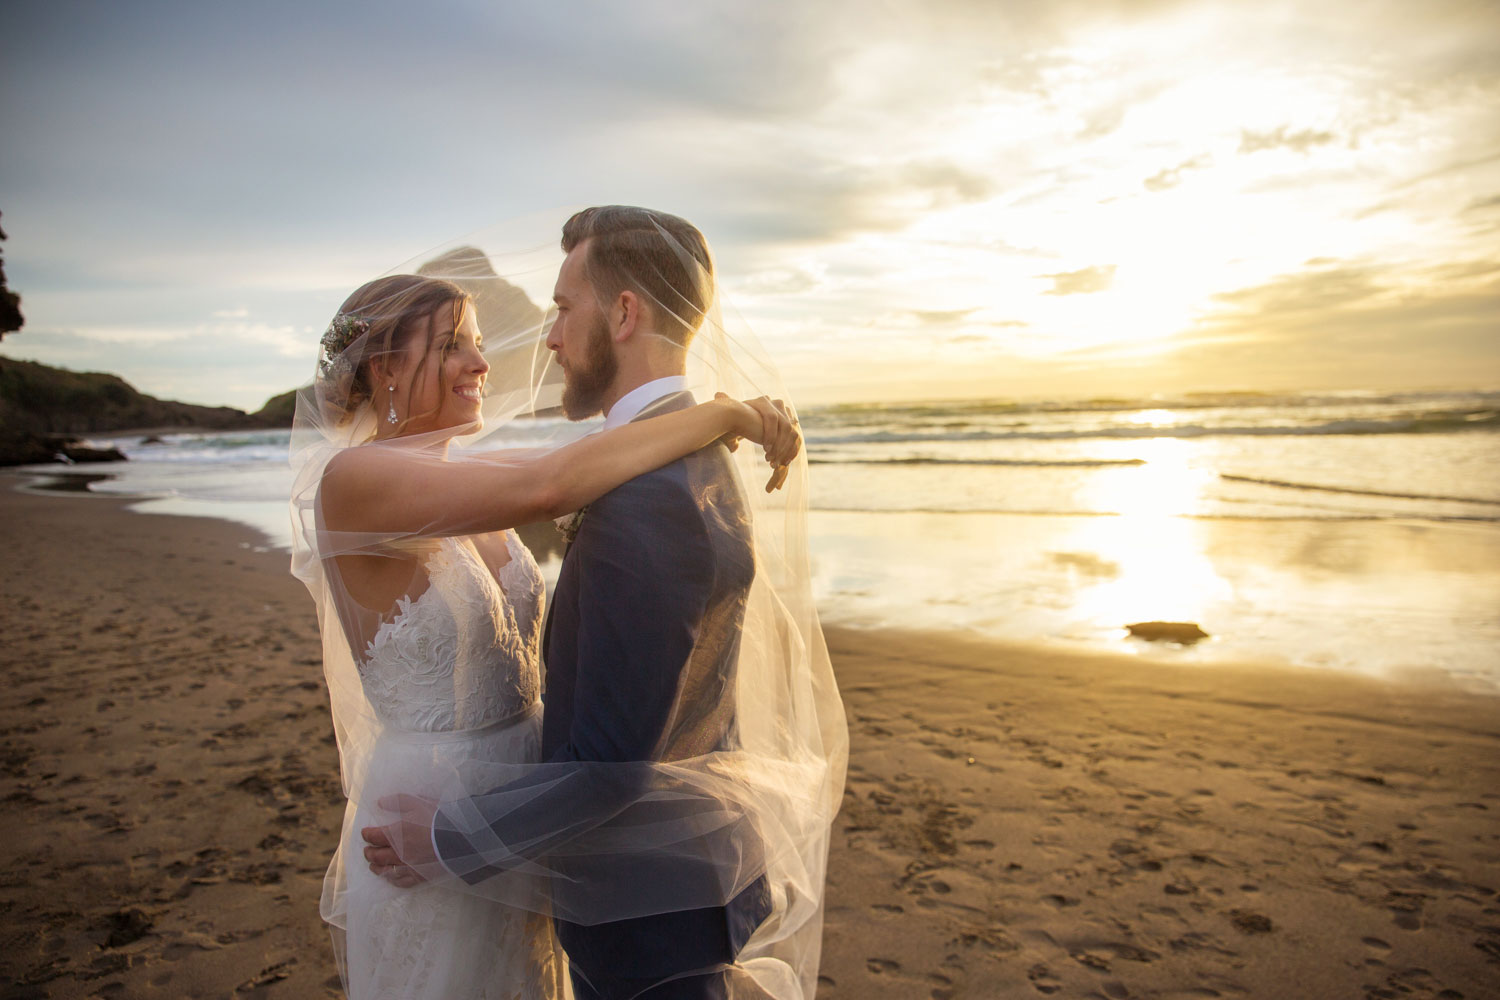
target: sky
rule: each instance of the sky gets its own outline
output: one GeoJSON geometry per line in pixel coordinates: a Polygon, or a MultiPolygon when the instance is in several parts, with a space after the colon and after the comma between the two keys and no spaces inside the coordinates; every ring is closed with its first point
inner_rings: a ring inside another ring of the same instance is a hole
{"type": "Polygon", "coordinates": [[[799,402],[1144,395],[1226,390],[1500,388],[1500,5],[1488,0],[1293,3],[1142,0],[901,0],[805,3],[437,0],[425,3],[8,0],[0,12],[0,216],[9,286],[21,294],[27,326],[0,343],[0,355],[119,374],[154,396],[250,408],[311,378],[317,341],[338,303],[358,284],[429,248],[517,216],[603,203],[645,204],[691,218],[713,243],[727,299],[756,332],[799,402]]]}

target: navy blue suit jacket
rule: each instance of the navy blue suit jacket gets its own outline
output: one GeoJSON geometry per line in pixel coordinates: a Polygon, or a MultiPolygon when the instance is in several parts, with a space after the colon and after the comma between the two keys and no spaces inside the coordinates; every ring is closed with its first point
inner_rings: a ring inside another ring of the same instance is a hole
{"type": "MultiPolygon", "coordinates": [[[[748,506],[727,450],[718,443],[626,483],[591,504],[565,557],[548,613],[544,642],[546,689],[541,753],[547,762],[673,761],[694,757],[736,744],[734,682],[745,604],[754,573],[748,506]]],[[[770,893],[762,877],[724,906],[674,912],[587,926],[557,920],[558,934],[572,964],[589,977],[658,978],[729,963],[770,911],[770,893]]],[[[495,826],[503,841],[545,843],[550,807],[544,794],[521,814],[504,816],[495,826]]],[[[691,395],[677,392],[647,407],[637,419],[693,405],[691,395]]],[[[668,880],[716,876],[664,861],[660,870],[641,876],[668,880]]],[[[586,794],[627,802],[643,789],[620,788],[612,778],[586,794]]],[[[464,849],[437,831],[437,846],[445,858],[464,849]]],[[[587,771],[581,788],[575,783],[566,793],[576,797],[590,785],[587,771]]]]}
{"type": "MultiPolygon", "coordinates": [[[[549,612],[544,643],[546,706],[543,716],[543,755],[546,760],[671,761],[729,747],[735,742],[733,687],[745,602],[755,570],[747,503],[725,447],[716,444],[628,482],[591,504],[565,557],[549,612]]],[[[587,927],[558,922],[559,935],[572,963],[584,970],[628,977],[666,975],[732,962],[744,941],[769,912],[769,894],[762,879],[722,908],[678,912],[587,927]]],[[[648,406],[638,419],[692,405],[692,396],[680,392],[648,406]]]]}

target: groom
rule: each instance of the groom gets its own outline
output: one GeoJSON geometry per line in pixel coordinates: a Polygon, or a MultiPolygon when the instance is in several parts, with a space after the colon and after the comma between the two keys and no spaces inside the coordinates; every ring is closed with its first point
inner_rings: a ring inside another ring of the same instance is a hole
{"type": "MultiPolygon", "coordinates": [[[[745,606],[754,572],[748,506],[724,445],[716,444],[622,485],[586,508],[562,563],[545,630],[546,706],[543,716],[542,757],[551,762],[672,762],[728,748],[735,744],[735,673],[745,606]]],[[[685,379],[686,351],[712,296],[712,264],[704,238],[693,225],[675,216],[633,207],[607,206],[580,211],[563,226],[564,261],[554,290],[558,316],[546,339],[565,375],[563,405],[568,418],[581,421],[604,411],[606,428],[693,405],[685,379]]],[[[728,967],[772,907],[763,875],[723,906],[670,912],[586,926],[557,920],[578,999],[639,997],[645,1000],[704,1000],[728,995],[728,967]]],[[[501,816],[493,827],[503,842],[546,841],[540,817],[501,816]]],[[[457,871],[473,848],[438,822],[432,840],[440,860],[457,871]]],[[[380,827],[366,831],[366,856],[378,872],[399,863],[380,827]]],[[[657,877],[690,879],[694,875],[662,869],[657,877]]]]}

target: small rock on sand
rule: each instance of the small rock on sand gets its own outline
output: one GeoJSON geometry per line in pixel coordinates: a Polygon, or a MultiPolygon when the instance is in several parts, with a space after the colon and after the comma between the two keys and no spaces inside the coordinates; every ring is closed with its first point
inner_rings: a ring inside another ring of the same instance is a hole
{"type": "Polygon", "coordinates": [[[1125,626],[1131,635],[1150,641],[1163,640],[1184,643],[1193,643],[1209,636],[1197,623],[1153,621],[1129,624],[1125,626]]]}

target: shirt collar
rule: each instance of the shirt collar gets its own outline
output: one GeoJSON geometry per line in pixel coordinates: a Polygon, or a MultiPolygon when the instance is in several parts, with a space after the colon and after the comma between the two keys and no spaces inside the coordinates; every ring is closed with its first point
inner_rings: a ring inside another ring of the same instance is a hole
{"type": "Polygon", "coordinates": [[[687,390],[687,380],[685,375],[673,375],[650,381],[641,385],[622,396],[609,410],[604,423],[604,429],[611,429],[622,425],[631,421],[649,404],[667,395],[687,390]]]}

